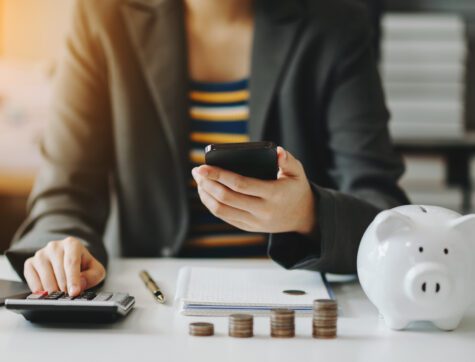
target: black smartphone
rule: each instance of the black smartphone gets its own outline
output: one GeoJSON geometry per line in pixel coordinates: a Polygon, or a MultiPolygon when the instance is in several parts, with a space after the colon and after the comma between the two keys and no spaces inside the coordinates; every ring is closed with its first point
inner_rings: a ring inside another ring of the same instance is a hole
{"type": "Polygon", "coordinates": [[[247,142],[243,143],[209,144],[205,149],[205,161],[207,165],[219,167],[239,174],[248,177],[256,178],[264,180],[273,180],[277,179],[278,169],[277,146],[271,142],[247,142]]]}

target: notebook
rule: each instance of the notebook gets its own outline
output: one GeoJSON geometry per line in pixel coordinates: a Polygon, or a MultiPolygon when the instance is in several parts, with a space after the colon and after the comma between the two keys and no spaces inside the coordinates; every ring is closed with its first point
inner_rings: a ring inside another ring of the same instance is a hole
{"type": "Polygon", "coordinates": [[[184,267],[179,272],[176,299],[179,304],[181,314],[195,316],[216,316],[221,315],[225,316],[234,313],[248,313],[256,315],[269,314],[271,309],[278,308],[286,308],[293,309],[296,314],[312,314],[313,300],[323,298],[327,299],[333,296],[322,274],[316,272],[297,270],[288,271],[277,267],[269,269],[241,269],[194,267],[184,267]]]}

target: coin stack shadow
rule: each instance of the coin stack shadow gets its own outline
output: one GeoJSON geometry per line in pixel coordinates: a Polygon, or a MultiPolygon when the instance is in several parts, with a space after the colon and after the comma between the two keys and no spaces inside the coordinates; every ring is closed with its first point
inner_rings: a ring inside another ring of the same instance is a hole
{"type": "Polygon", "coordinates": [[[337,332],[337,301],[330,299],[318,299],[314,301],[313,310],[313,319],[312,323],[313,335],[314,338],[325,339],[331,339],[336,338],[337,332]]]}
{"type": "Polygon", "coordinates": [[[214,334],[214,326],[212,323],[200,322],[189,323],[189,334],[193,336],[213,336],[214,334]]]}
{"type": "Polygon", "coordinates": [[[272,309],[271,312],[271,337],[284,338],[290,338],[295,336],[295,311],[288,309],[272,309]]]}
{"type": "Polygon", "coordinates": [[[253,337],[253,316],[249,314],[233,314],[229,316],[229,336],[233,337],[242,338],[246,338],[253,337]]]}

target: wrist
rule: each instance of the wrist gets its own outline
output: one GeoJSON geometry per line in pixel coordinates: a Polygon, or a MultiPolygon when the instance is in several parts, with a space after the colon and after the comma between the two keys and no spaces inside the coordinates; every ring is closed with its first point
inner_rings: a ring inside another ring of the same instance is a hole
{"type": "Polygon", "coordinates": [[[310,187],[309,188],[308,197],[305,198],[305,202],[303,208],[303,212],[302,216],[299,221],[298,225],[295,231],[300,234],[305,235],[303,236],[311,235],[315,229],[316,226],[315,197],[310,187]]]}

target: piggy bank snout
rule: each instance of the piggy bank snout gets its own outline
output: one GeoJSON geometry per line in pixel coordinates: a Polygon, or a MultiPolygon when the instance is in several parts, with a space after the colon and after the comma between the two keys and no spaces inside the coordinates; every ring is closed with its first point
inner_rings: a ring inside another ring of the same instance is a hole
{"type": "Polygon", "coordinates": [[[427,305],[437,304],[444,301],[450,293],[452,286],[447,267],[446,266],[434,263],[421,263],[411,268],[405,278],[405,288],[407,296],[413,301],[427,305]]]}

